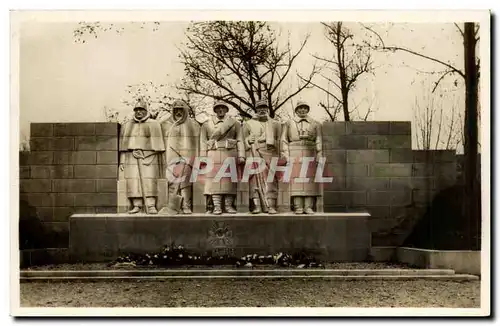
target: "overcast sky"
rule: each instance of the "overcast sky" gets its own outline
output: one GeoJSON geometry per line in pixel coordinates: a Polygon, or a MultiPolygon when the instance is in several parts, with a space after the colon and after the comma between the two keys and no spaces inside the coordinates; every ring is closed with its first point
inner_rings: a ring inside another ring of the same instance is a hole
{"type": "MultiPolygon", "coordinates": [[[[163,83],[173,85],[182,77],[183,67],[178,60],[178,48],[185,39],[184,34],[187,22],[162,22],[157,32],[148,28],[140,29],[139,25],[121,24],[125,30],[120,35],[115,32],[101,32],[97,38],[90,37],[84,44],[74,42],[73,30],[77,27],[77,23],[51,23],[34,21],[22,23],[20,37],[20,126],[21,138],[29,136],[29,123],[34,122],[78,122],[105,121],[104,106],[124,112],[130,111],[121,101],[128,97],[125,91],[127,85],[145,82],[163,83]]],[[[417,71],[440,71],[444,69],[441,65],[403,53],[374,53],[374,65],[378,67],[373,74],[361,80],[351,98],[363,111],[367,103],[372,102],[376,110],[369,120],[386,121],[390,120],[409,121],[413,119],[413,107],[416,99],[422,102],[428,94],[431,83],[437,80],[440,75],[428,75],[417,71]]],[[[370,24],[385,36],[387,45],[397,45],[411,48],[450,63],[459,69],[463,69],[463,47],[460,35],[453,23],[441,24],[370,24]]],[[[313,60],[311,54],[331,56],[331,46],[325,38],[323,28],[319,22],[302,23],[272,23],[273,27],[283,32],[278,41],[283,42],[289,32],[292,45],[295,49],[308,32],[311,36],[295,67],[297,71],[305,74],[310,70],[313,60]]],[[[443,81],[437,94],[443,94],[442,105],[448,110],[453,104],[463,111],[463,82],[456,76],[451,76],[443,81]],[[454,85],[456,78],[460,83],[454,85]]],[[[312,106],[314,116],[321,119],[325,115],[318,103],[327,99],[321,90],[310,89],[297,96],[294,101],[305,100],[312,106]]],[[[346,25],[355,31],[362,31],[358,23],[349,23],[346,25]]],[[[296,78],[290,78],[290,84],[297,83],[296,78]]],[[[291,110],[291,102],[285,107],[291,110]]]]}

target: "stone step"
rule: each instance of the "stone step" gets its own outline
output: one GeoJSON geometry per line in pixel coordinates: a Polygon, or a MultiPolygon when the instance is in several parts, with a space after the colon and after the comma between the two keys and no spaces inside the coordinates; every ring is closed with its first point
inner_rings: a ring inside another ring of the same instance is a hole
{"type": "Polygon", "coordinates": [[[38,277],[52,278],[59,277],[155,277],[222,277],[245,276],[257,277],[270,276],[327,276],[331,277],[336,276],[353,276],[357,277],[366,276],[418,276],[441,275],[453,275],[456,273],[451,269],[365,269],[301,269],[297,268],[293,269],[246,269],[128,269],[106,270],[35,270],[21,271],[21,277],[29,278],[38,277]]]}
{"type": "Polygon", "coordinates": [[[477,276],[465,274],[455,274],[454,270],[440,269],[399,269],[357,270],[293,269],[271,270],[230,269],[210,270],[180,270],[173,269],[169,270],[102,270],[56,271],[52,270],[22,271],[20,277],[21,282],[44,281],[106,281],[115,280],[132,281],[136,280],[153,281],[158,281],[176,279],[212,279],[216,278],[233,279],[253,279],[257,278],[278,279],[296,278],[311,279],[318,278],[343,281],[348,280],[420,280],[451,280],[458,281],[479,280],[477,276]]]}

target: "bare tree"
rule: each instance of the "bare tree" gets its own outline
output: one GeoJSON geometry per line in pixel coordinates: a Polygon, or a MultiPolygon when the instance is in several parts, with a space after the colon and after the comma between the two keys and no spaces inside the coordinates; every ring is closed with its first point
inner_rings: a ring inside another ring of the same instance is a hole
{"type": "Polygon", "coordinates": [[[463,125],[460,124],[460,115],[457,109],[457,105],[453,103],[450,108],[445,110],[443,106],[441,93],[439,97],[428,88],[425,88],[423,97],[416,97],[413,108],[413,116],[417,148],[426,150],[435,149],[441,149],[456,150],[460,143],[462,143],[463,125]]]}
{"type": "MultiPolygon", "coordinates": [[[[163,116],[171,113],[171,106],[174,101],[179,99],[184,101],[188,105],[190,116],[194,118],[199,115],[206,112],[207,106],[203,98],[186,92],[181,92],[180,96],[175,96],[171,95],[172,87],[165,84],[156,84],[152,82],[146,83],[143,82],[131,85],[128,85],[125,91],[126,95],[121,101],[126,107],[131,108],[140,99],[144,100],[148,105],[149,111],[154,119],[159,119],[163,116]]],[[[115,109],[104,107],[104,113],[106,121],[111,122],[116,122],[122,124],[131,118],[132,113],[128,111],[124,114],[115,109]]]]}
{"type": "Polygon", "coordinates": [[[465,22],[462,27],[458,23],[453,24],[463,40],[463,45],[464,69],[460,69],[453,65],[451,62],[428,55],[423,52],[400,46],[390,46],[386,45],[382,37],[371,27],[365,26],[366,29],[372,32],[376,39],[375,43],[368,45],[369,47],[383,51],[402,52],[443,65],[444,70],[440,72],[440,76],[435,82],[434,90],[438,87],[440,83],[446,76],[453,75],[458,75],[463,79],[465,86],[464,138],[465,174],[465,193],[464,209],[466,217],[470,224],[470,229],[472,233],[468,233],[469,246],[477,248],[479,239],[477,231],[479,227],[481,213],[480,208],[480,191],[478,183],[478,167],[477,163],[478,151],[478,111],[480,68],[480,59],[476,55],[476,49],[480,40],[479,32],[480,28],[479,24],[471,22],[465,22]],[[474,239],[471,238],[474,233],[474,239]]]}
{"type": "Polygon", "coordinates": [[[285,46],[280,46],[277,41],[278,34],[265,22],[253,21],[210,21],[192,23],[186,33],[187,41],[181,51],[181,60],[185,66],[185,77],[177,89],[218,100],[224,100],[238,111],[243,117],[249,117],[257,101],[261,99],[267,99],[270,110],[270,114],[273,118],[283,105],[306,88],[312,87],[311,80],[319,70],[314,64],[308,76],[302,79],[297,88],[292,90],[285,82],[291,75],[293,65],[307,43],[308,35],[303,41],[297,50],[293,52],[289,39],[285,46]]]}
{"type": "Polygon", "coordinates": [[[311,83],[316,87],[321,90],[326,94],[326,102],[320,102],[320,106],[326,111],[332,121],[337,119],[341,110],[345,121],[350,121],[357,113],[359,120],[366,120],[372,112],[372,105],[369,105],[365,115],[360,115],[358,111],[359,107],[350,108],[350,94],[356,89],[357,83],[363,75],[373,73],[374,69],[372,57],[370,48],[365,47],[363,43],[356,43],[352,29],[347,28],[344,22],[333,22],[331,23],[322,23],[325,33],[326,38],[333,48],[333,54],[331,58],[327,58],[313,55],[313,57],[324,63],[325,67],[328,72],[319,74],[323,81],[327,81],[327,87],[320,86],[322,84],[317,82],[311,83]]]}

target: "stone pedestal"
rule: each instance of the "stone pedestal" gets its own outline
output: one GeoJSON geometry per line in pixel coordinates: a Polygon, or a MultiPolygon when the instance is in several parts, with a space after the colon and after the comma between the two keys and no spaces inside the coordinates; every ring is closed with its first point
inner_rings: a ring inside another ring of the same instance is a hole
{"type": "Polygon", "coordinates": [[[371,233],[368,226],[369,213],[319,213],[315,215],[296,215],[291,212],[274,215],[261,214],[257,215],[245,214],[223,215],[217,216],[202,214],[167,216],[155,215],[101,214],[75,214],[70,217],[69,248],[70,259],[75,262],[81,261],[88,262],[110,261],[125,253],[143,253],[159,251],[164,245],[173,243],[201,253],[211,250],[220,253],[227,253],[238,256],[252,253],[261,254],[271,254],[281,251],[290,253],[297,250],[310,250],[321,259],[325,261],[363,261],[368,259],[371,242],[371,233]]]}

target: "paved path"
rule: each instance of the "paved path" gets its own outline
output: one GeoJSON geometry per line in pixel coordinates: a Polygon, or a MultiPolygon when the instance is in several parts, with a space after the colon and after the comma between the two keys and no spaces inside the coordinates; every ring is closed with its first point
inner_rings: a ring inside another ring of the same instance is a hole
{"type": "Polygon", "coordinates": [[[232,306],[247,307],[288,307],[292,306],[313,307],[445,307],[475,308],[480,306],[480,281],[457,282],[453,281],[427,281],[423,280],[407,281],[341,281],[318,279],[240,279],[232,280],[222,279],[186,280],[169,280],[161,282],[145,281],[128,282],[114,281],[88,282],[58,282],[24,283],[20,285],[21,307],[196,307],[228,307],[232,306]]]}

